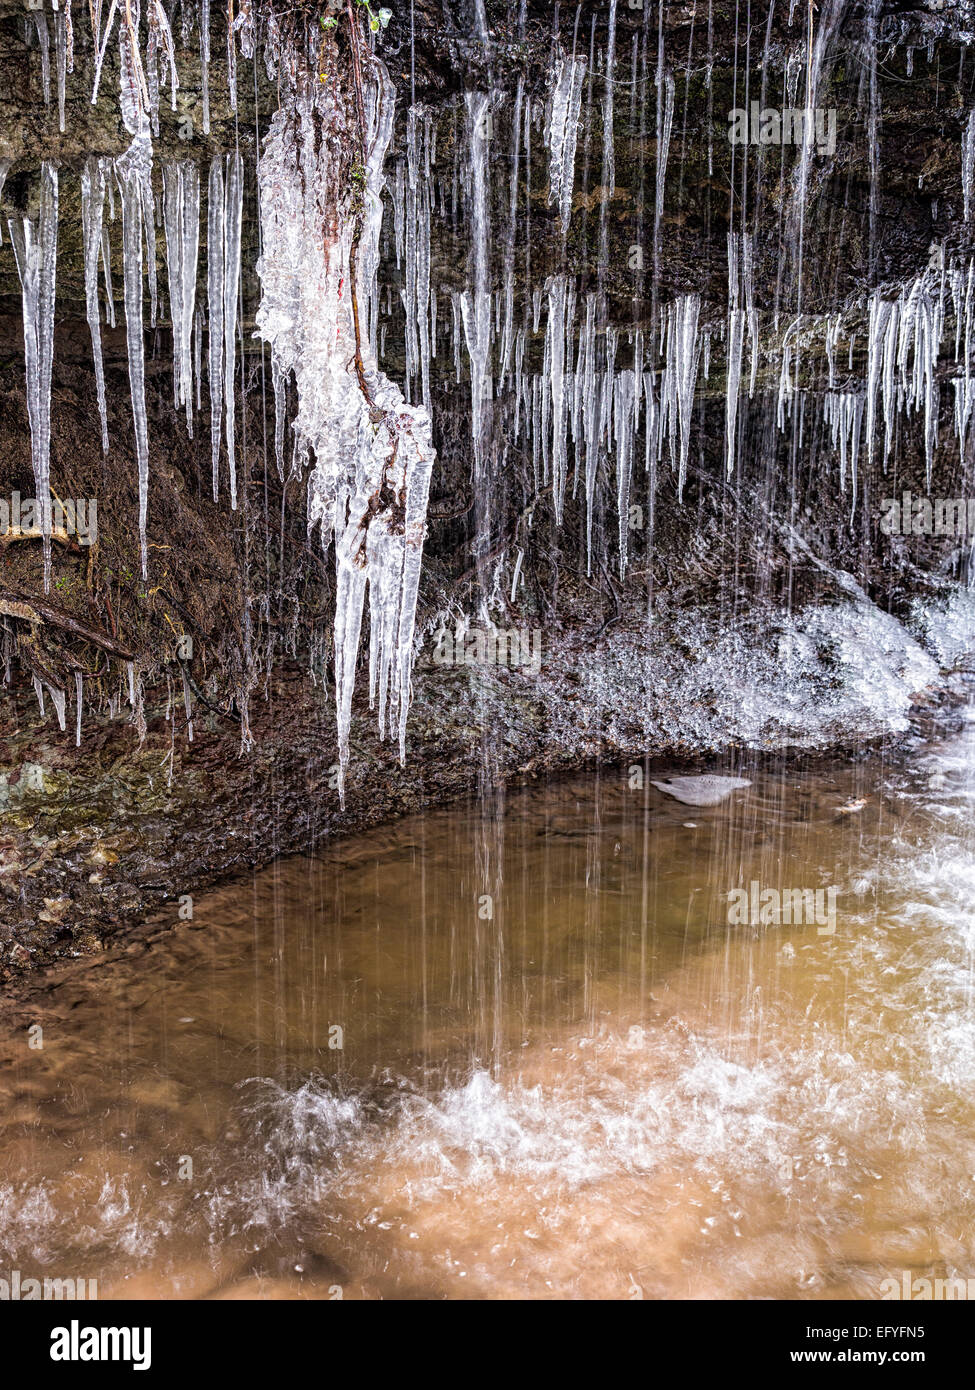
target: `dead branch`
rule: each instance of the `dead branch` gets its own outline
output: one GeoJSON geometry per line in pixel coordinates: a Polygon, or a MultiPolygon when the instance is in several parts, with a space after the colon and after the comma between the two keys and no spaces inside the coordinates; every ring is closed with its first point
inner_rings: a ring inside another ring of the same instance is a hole
{"type": "Polygon", "coordinates": [[[76,618],[44,600],[0,590],[0,613],[36,624],[50,624],[90,642],[114,656],[127,661],[135,660],[135,655],[107,635],[80,622],[76,618]]]}

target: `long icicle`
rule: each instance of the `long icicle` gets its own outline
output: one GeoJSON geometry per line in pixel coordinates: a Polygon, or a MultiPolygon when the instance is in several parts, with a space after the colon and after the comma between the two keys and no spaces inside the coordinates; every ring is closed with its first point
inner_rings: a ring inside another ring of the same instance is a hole
{"type": "Polygon", "coordinates": [[[51,565],[51,513],[50,490],[51,401],[58,222],[58,174],[53,165],[45,161],[41,167],[40,207],[37,221],[27,218],[9,224],[22,291],[28,413],[31,435],[31,451],[36,497],[42,528],[44,591],[49,592],[51,565]]]}

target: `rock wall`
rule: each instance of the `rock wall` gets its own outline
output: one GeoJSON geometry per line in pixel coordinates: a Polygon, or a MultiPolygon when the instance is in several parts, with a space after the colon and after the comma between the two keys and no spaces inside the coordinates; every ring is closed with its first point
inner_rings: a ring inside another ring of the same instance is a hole
{"type": "Polygon", "coordinates": [[[48,10],[49,98],[46,103],[37,12],[0,2],[0,160],[10,162],[0,197],[0,497],[33,495],[20,289],[6,221],[37,216],[41,161],[57,162],[60,191],[50,457],[54,496],[97,500],[97,545],[69,533],[52,544],[52,590],[44,596],[40,541],[0,537],[5,698],[0,704],[0,972],[18,974],[64,953],[99,949],[123,922],[210,879],[474,788],[483,762],[495,778],[545,775],[583,762],[776,754],[904,736],[912,709],[951,687],[943,675],[965,665],[975,622],[966,587],[971,537],[884,531],[885,497],[968,498],[967,436],[969,259],[965,141],[972,102],[967,8],[830,3],[813,16],[785,6],[744,19],[729,7],[485,5],[428,2],[397,8],[374,44],[399,91],[378,280],[377,350],[385,370],[431,408],[438,454],[428,523],[406,768],[379,738],[359,679],[347,808],[338,807],[332,655],[334,558],[307,529],[309,459],[291,454],[292,390],[286,399],[282,477],[275,458],[275,403],[267,353],[253,335],[260,294],[256,160],[283,82],[266,64],[271,22],[305,25],[340,71],[349,58],[346,14],[337,6],[240,11],[258,29],[254,59],[237,52],[237,112],[229,96],[226,14],[210,18],[209,132],[204,132],[199,10],[171,14],[180,84],[172,111],[164,87],[153,142],[153,192],[161,200],[163,166],[195,161],[205,191],[212,160],[240,150],[244,172],[236,441],[240,506],[230,509],[225,470],[214,502],[207,371],[207,226],[202,227],[196,301],[204,313],[193,438],[176,404],[164,229],[155,228],[158,312],[144,305],[150,454],[147,578],[140,576],[137,483],[126,358],[121,224],[109,222],[115,326],[102,322],[110,449],[102,454],[86,309],[80,175],[89,158],[118,159],[131,140],[120,115],[118,43],[108,43],[97,105],[90,102],[95,57],[88,14],[75,12],[74,72],[66,74],[64,132],[59,132],[55,14],[48,10]],[[729,140],[736,110],[747,114],[801,109],[810,81],[823,116],[823,149],[729,140]],[[942,315],[938,344],[921,352],[923,315],[892,357],[904,396],[885,449],[881,304],[942,315]],[[560,486],[556,429],[562,378],[584,367],[602,375],[602,443],[583,447],[584,419],[569,431],[560,486]],[[553,186],[553,90],[574,56],[584,63],[570,194],[553,186]],[[695,309],[689,396],[668,343],[679,305],[695,309]],[[609,421],[630,385],[640,379],[659,417],[609,421]],[[518,660],[490,661],[477,637],[493,628],[525,638],[518,660]],[[31,685],[37,674],[68,695],[64,732],[31,685]],[[75,672],[82,673],[81,746],[74,733],[75,672]],[[479,323],[488,337],[485,365],[476,363],[479,323]]]}

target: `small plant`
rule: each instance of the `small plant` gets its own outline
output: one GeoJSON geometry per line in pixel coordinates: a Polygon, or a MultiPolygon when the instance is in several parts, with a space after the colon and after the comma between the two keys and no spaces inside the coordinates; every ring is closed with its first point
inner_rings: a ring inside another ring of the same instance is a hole
{"type": "MultiPolygon", "coordinates": [[[[372,32],[376,33],[386,29],[392,17],[392,11],[387,8],[380,8],[377,12],[373,11],[370,0],[355,0],[359,6],[364,6],[367,12],[369,27],[372,32]]],[[[338,25],[338,15],[324,15],[319,18],[322,30],[332,30],[338,25]]]]}
{"type": "Polygon", "coordinates": [[[365,7],[368,17],[369,28],[374,33],[384,30],[388,25],[392,17],[392,12],[386,8],[382,8],[374,13],[371,6],[370,0],[357,0],[358,5],[365,7]]]}

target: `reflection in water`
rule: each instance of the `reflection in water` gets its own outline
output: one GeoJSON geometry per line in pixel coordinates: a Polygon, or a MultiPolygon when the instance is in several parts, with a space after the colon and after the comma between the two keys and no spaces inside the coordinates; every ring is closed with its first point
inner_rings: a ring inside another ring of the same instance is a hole
{"type": "Polygon", "coordinates": [[[975,729],[894,769],[877,762],[762,774],[717,806],[684,806],[624,769],[489,801],[491,821],[462,807],[403,822],[313,858],[292,859],[196,901],[193,922],[147,930],[128,953],[61,969],[31,1017],[44,1028],[40,1052],[8,1029],[0,1044],[0,1268],[99,1279],[99,1296],[450,1297],[878,1297],[885,1277],[975,1275],[971,1236],[975,1163],[975,1029],[972,1010],[975,729]],[[755,883],[764,891],[836,889],[836,933],[816,922],[729,925],[729,892],[755,883]]]}

